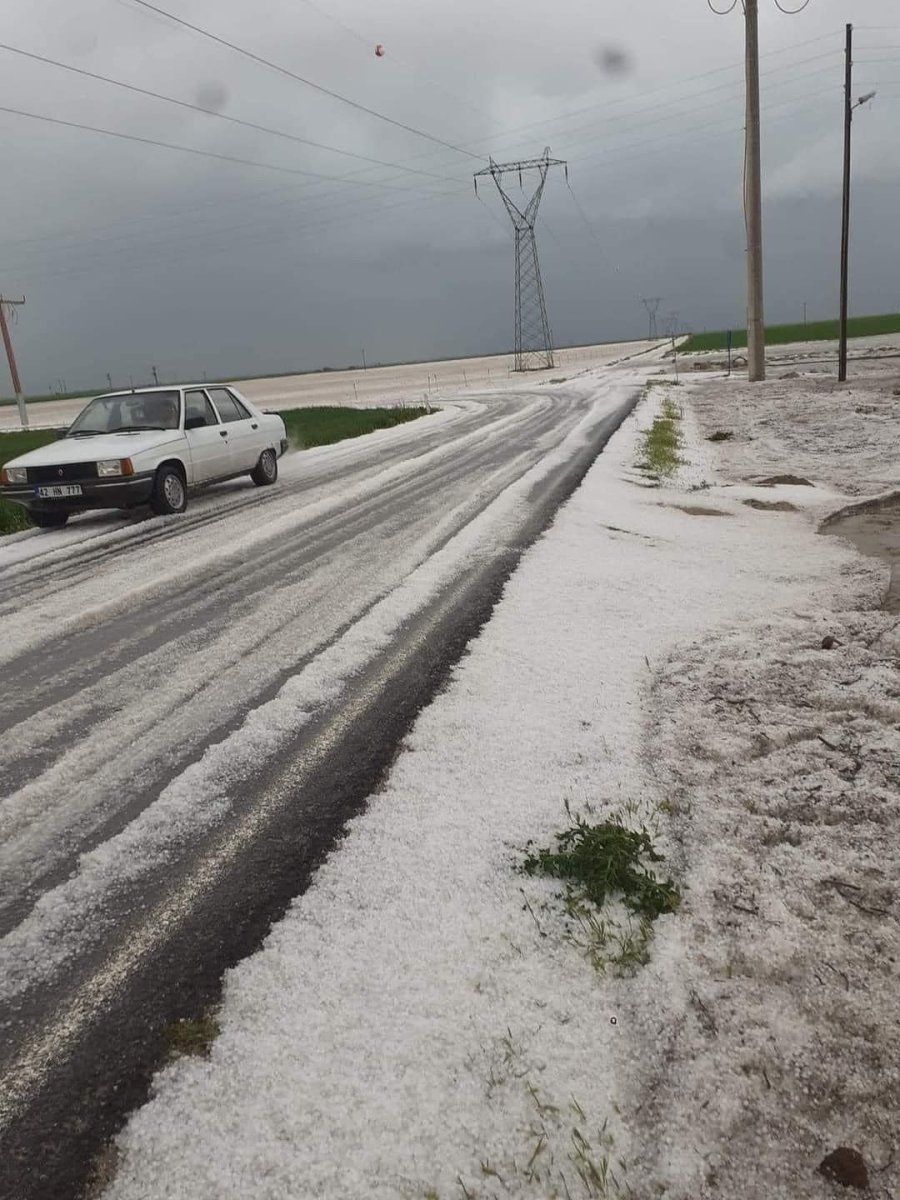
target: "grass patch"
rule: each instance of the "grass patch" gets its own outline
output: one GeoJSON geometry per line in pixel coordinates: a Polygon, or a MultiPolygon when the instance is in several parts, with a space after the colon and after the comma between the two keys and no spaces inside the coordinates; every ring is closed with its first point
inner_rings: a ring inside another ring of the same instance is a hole
{"type": "MultiPolygon", "coordinates": [[[[527,1117],[519,1129],[519,1144],[501,1157],[480,1159],[477,1167],[458,1174],[453,1194],[461,1200],[496,1200],[506,1195],[539,1196],[547,1200],[617,1200],[634,1199],[635,1194],[626,1181],[628,1164],[622,1156],[615,1154],[615,1141],[606,1121],[599,1125],[591,1122],[575,1096],[565,1100],[547,1095],[525,1074],[518,1072],[515,1077],[515,1089],[524,1088],[527,1117]]],[[[442,1200],[437,1190],[432,1187],[424,1192],[423,1200],[442,1200]]]]}
{"type": "Polygon", "coordinates": [[[0,432],[0,467],[8,461],[20,455],[56,440],[57,436],[56,430],[39,429],[26,429],[0,432]]]}
{"type": "Polygon", "coordinates": [[[734,435],[732,431],[717,430],[706,438],[707,441],[714,442],[724,442],[732,439],[734,435]]]}
{"type": "Polygon", "coordinates": [[[289,438],[295,447],[302,449],[331,444],[346,439],[393,427],[429,414],[431,409],[424,407],[357,408],[341,406],[319,406],[282,411],[277,414],[284,420],[289,438]]]}
{"type": "Polygon", "coordinates": [[[648,865],[662,862],[664,857],[657,852],[646,829],[632,830],[618,821],[593,823],[576,816],[569,827],[557,835],[555,846],[529,851],[521,867],[525,873],[559,879],[565,886],[561,898],[568,924],[567,940],[580,949],[601,975],[611,966],[617,975],[631,975],[649,960],[649,949],[653,934],[653,921],[663,914],[675,912],[680,902],[680,891],[670,878],[660,879],[648,865]],[[624,921],[616,914],[624,912],[624,921]]]}
{"type": "Polygon", "coordinates": [[[680,464],[679,450],[681,446],[681,436],[678,426],[680,419],[679,409],[669,398],[663,402],[660,413],[654,420],[651,426],[643,435],[642,456],[640,468],[656,478],[662,478],[673,474],[680,464]]]}
{"type": "MultiPolygon", "coordinates": [[[[836,319],[816,322],[773,325],[766,327],[766,345],[779,345],[811,341],[837,340],[839,335],[839,323],[836,319]]],[[[900,313],[852,317],[848,321],[848,336],[852,338],[900,333],[900,313]]],[[[712,331],[699,334],[692,334],[680,348],[683,353],[693,353],[703,351],[722,351],[727,349],[727,331],[712,331]]],[[[745,348],[747,344],[746,329],[736,329],[732,331],[732,349],[745,348]]]]}
{"type": "Polygon", "coordinates": [[[198,1019],[185,1018],[172,1022],[163,1028],[163,1042],[170,1057],[185,1055],[199,1057],[207,1057],[213,1042],[221,1030],[215,1017],[211,1012],[206,1012],[198,1019]]]}
{"type": "Polygon", "coordinates": [[[659,881],[651,870],[642,864],[643,859],[656,864],[664,859],[656,852],[646,830],[635,831],[615,822],[591,824],[577,817],[572,826],[556,836],[556,847],[543,849],[529,855],[522,866],[526,873],[547,875],[562,880],[583,899],[602,909],[610,898],[620,898],[628,909],[651,920],[666,912],[675,912],[679,899],[678,891],[671,880],[659,881]]]}
{"type": "MultiPolygon", "coordinates": [[[[56,440],[56,433],[52,430],[19,430],[0,433],[0,467],[10,460],[40,446],[56,440]]],[[[32,524],[24,508],[0,498],[0,535],[16,532],[31,528],[32,524]]]]}

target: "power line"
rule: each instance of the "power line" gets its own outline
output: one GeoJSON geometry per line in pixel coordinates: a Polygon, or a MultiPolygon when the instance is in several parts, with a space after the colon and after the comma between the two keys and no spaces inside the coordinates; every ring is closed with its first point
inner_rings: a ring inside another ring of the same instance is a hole
{"type": "MultiPolygon", "coordinates": [[[[221,231],[229,235],[223,240],[220,236],[207,243],[193,237],[186,247],[175,249],[169,240],[142,246],[136,256],[122,257],[127,251],[115,253],[114,268],[117,273],[146,266],[153,267],[175,261],[183,263],[194,253],[206,254],[213,249],[220,256],[228,251],[276,242],[285,247],[285,230],[281,228],[274,230],[267,228],[260,230],[258,223],[247,223],[243,228],[252,229],[258,236],[239,240],[232,236],[235,230],[221,231]],[[148,257],[146,252],[155,248],[172,250],[169,254],[156,251],[148,257]]],[[[307,233],[317,235],[323,231],[353,224],[357,220],[356,213],[336,220],[327,219],[291,226],[291,236],[307,233]]],[[[37,274],[42,281],[87,274],[96,269],[98,262],[98,254],[92,253],[86,262],[48,273],[37,274]]],[[[397,199],[396,203],[384,205],[378,212],[386,212],[404,207],[413,201],[417,206],[457,199],[456,194],[430,193],[423,199],[419,197],[397,199]]]]}
{"type": "MultiPolygon", "coordinates": [[[[608,162],[612,158],[617,158],[621,161],[625,157],[636,158],[641,157],[640,148],[644,146],[648,146],[664,141],[668,149],[673,144],[667,135],[663,138],[634,143],[624,146],[614,146],[611,155],[609,151],[603,151],[598,155],[594,155],[584,161],[590,162],[600,158],[604,162],[608,162]],[[635,149],[639,150],[637,154],[628,152],[635,149]]],[[[409,189],[396,187],[390,188],[384,179],[380,180],[372,180],[370,185],[374,186],[385,187],[389,190],[398,191],[404,191],[409,189]]],[[[335,183],[352,182],[356,182],[358,176],[365,174],[356,172],[356,176],[339,177],[331,177],[335,183]]],[[[736,86],[732,82],[724,85],[719,85],[715,88],[693,94],[698,96],[721,90],[722,86],[729,87],[736,86]]],[[[194,148],[176,146],[171,148],[180,150],[183,152],[190,152],[204,155],[208,153],[194,148]]],[[[784,48],[787,50],[794,50],[803,46],[824,40],[824,38],[813,39],[809,42],[799,43],[794,46],[789,48],[784,48]]],[[[666,90],[666,87],[681,87],[692,79],[697,77],[689,77],[689,79],[680,81],[662,88],[655,90],[660,91],[666,90]]],[[[412,161],[423,158],[434,157],[436,152],[431,150],[424,154],[415,156],[412,161]]],[[[772,74],[782,70],[794,69],[795,64],[788,64],[784,67],[780,68],[774,68],[767,74],[772,74]]],[[[683,119],[687,116],[690,116],[693,110],[683,111],[675,115],[677,119],[683,119]]],[[[721,71],[731,70],[733,68],[719,68],[717,70],[703,73],[703,76],[717,73],[721,71]]],[[[263,198],[287,189],[275,189],[262,194],[263,198]]],[[[96,132],[112,133],[113,136],[123,136],[130,140],[132,135],[123,135],[110,131],[98,131],[96,132]]],[[[403,169],[403,165],[399,164],[384,164],[392,169],[403,169]]],[[[828,57],[827,55],[798,60],[802,62],[813,61],[817,58],[828,57]]],[[[282,168],[272,167],[268,164],[260,164],[258,165],[272,169],[284,170],[282,168]]],[[[717,124],[713,124],[702,127],[704,129],[715,129],[717,124]]],[[[635,115],[640,115],[641,112],[649,111],[647,107],[639,110],[635,115]]],[[[651,121],[642,123],[643,126],[651,125],[658,122],[651,121]]],[[[103,230],[98,229],[97,232],[106,236],[105,226],[103,230]]],[[[150,219],[145,217],[131,219],[143,221],[150,219]]],[[[797,99],[801,99],[804,97],[797,97],[787,102],[794,103],[797,99]]],[[[83,236],[80,230],[78,233],[74,233],[70,236],[83,236]]],[[[767,110],[773,107],[779,107],[779,104],[774,106],[767,106],[767,110]]],[[[685,96],[678,99],[687,99],[691,97],[685,96]]],[[[93,131],[95,127],[85,127],[93,131]]],[[[630,129],[638,128],[638,126],[631,126],[630,129]]],[[[547,122],[538,122],[537,125],[543,124],[547,122]]],[[[251,195],[248,199],[254,199],[255,197],[251,195]]],[[[126,224],[131,222],[120,222],[120,224],[126,224]]],[[[52,238],[47,238],[43,240],[55,240],[52,238]]],[[[33,243],[39,239],[31,239],[33,243]]],[[[312,172],[308,172],[309,176],[314,174],[312,172]]],[[[208,112],[208,110],[199,110],[203,112],[208,112]]],[[[772,53],[779,53],[782,51],[776,51],[772,53]]],[[[329,178],[322,176],[323,180],[329,178]]],[[[440,177],[445,178],[449,181],[449,177],[440,177]]],[[[627,101],[622,101],[617,103],[624,103],[627,101]]],[[[162,218],[167,221],[170,218],[162,218]]],[[[50,118],[51,122],[56,119],[50,118]]],[[[326,198],[323,193],[322,199],[326,198]]],[[[27,114],[36,116],[38,114],[27,114]]],[[[369,180],[364,180],[368,184],[369,180]]],[[[235,199],[244,199],[241,197],[235,199]]],[[[670,118],[662,118],[665,120],[670,118]]],[[[220,156],[224,158],[227,156],[220,156]]]]}
{"type": "MultiPolygon", "coordinates": [[[[695,106],[689,109],[672,111],[669,115],[630,125],[626,128],[621,128],[621,132],[625,134],[674,121],[680,121],[713,108],[722,108],[722,101],[713,101],[709,103],[695,106]]],[[[783,82],[790,84],[817,77],[834,69],[830,66],[805,73],[783,82]]],[[[606,130],[584,138],[577,144],[585,144],[607,136],[606,130]]],[[[798,97],[789,97],[768,108],[790,104],[795,100],[804,98],[811,93],[805,93],[798,97]]],[[[563,139],[579,133],[580,129],[570,131],[561,131],[559,137],[563,139]]],[[[581,127],[587,129],[597,128],[593,125],[581,127]]],[[[829,89],[823,89],[815,94],[822,94],[829,89]]],[[[566,145],[570,144],[567,140],[566,145]]]]}
{"type": "MultiPolygon", "coordinates": [[[[436,81],[424,76],[418,70],[402,59],[391,49],[388,55],[388,60],[409,71],[431,87],[442,92],[456,103],[471,110],[480,116],[492,119],[489,114],[436,81]]],[[[376,39],[368,37],[349,25],[333,13],[322,7],[313,0],[300,0],[321,17],[345,32],[370,50],[376,43],[376,39]]]]}
{"type": "Polygon", "coordinates": [[[400,129],[470,158],[484,159],[484,156],[476,154],[415,127],[399,121],[308,79],[260,55],[171,13],[147,0],[131,0],[131,2],[160,15],[244,57],[350,107],[400,129]]]}
{"type": "Polygon", "coordinates": [[[390,183],[354,179],[349,176],[330,176],[302,169],[260,162],[239,157],[144,137],[82,123],[30,112],[6,106],[0,106],[0,112],[69,128],[90,132],[128,141],[250,167],[306,177],[329,182],[352,183],[357,186],[395,189],[390,183]]]}
{"type": "Polygon", "coordinates": [[[1,42],[0,49],[49,66],[147,97],[238,126],[282,138],[300,144],[342,155],[375,165],[446,181],[447,177],[416,168],[409,167],[343,149],[280,130],[214,111],[207,108],[47,57],[1,42]]]}
{"type": "MultiPolygon", "coordinates": [[[[532,132],[541,127],[574,117],[594,112],[600,107],[606,112],[631,103],[636,97],[629,97],[616,100],[601,100],[594,104],[535,122],[498,131],[490,140],[508,136],[521,132],[532,132]]],[[[740,70],[738,65],[711,69],[668,84],[641,91],[640,99],[666,92],[719,74],[740,70]]],[[[793,61],[782,66],[770,68],[761,74],[768,76],[840,54],[841,48],[837,45],[834,50],[793,61]]],[[[652,111],[669,103],[676,103],[682,99],[693,99],[713,92],[741,85],[739,81],[725,83],[680,97],[641,109],[639,113],[652,111]]],[[[830,33],[822,36],[769,52],[769,56],[785,53],[824,41],[834,40],[837,35],[830,33]]]]}
{"type": "MultiPolygon", "coordinates": [[[[606,163],[644,156],[644,153],[633,154],[624,152],[635,150],[644,151],[645,148],[659,147],[662,142],[663,147],[688,144],[696,139],[693,135],[709,131],[740,132],[742,128],[723,123],[732,121],[730,117],[700,125],[695,127],[691,136],[676,143],[670,134],[661,134],[660,136],[612,147],[579,159],[579,167],[599,161],[606,163]]],[[[809,99],[836,92],[835,86],[810,93],[771,105],[764,106],[761,111],[769,112],[804,99],[809,99]]],[[[798,107],[794,112],[804,111],[798,107]]]]}
{"type": "MultiPolygon", "coordinates": [[[[663,85],[644,95],[663,92],[674,88],[678,88],[702,78],[736,69],[731,67],[723,67],[675,81],[669,85],[663,85]]],[[[777,50],[772,51],[770,55],[775,55],[788,52],[827,40],[835,36],[830,34],[821,37],[802,42],[777,50]]],[[[724,85],[718,85],[714,88],[702,90],[682,97],[675,97],[673,102],[677,103],[681,100],[697,98],[725,88],[736,87],[737,83],[728,83],[724,85]]],[[[485,142],[479,144],[486,145],[502,136],[506,136],[519,130],[535,128],[548,123],[548,121],[541,121],[531,125],[518,127],[514,129],[502,131],[492,136],[485,142]]],[[[396,164],[398,169],[403,169],[407,162],[413,162],[435,157],[436,153],[440,155],[441,151],[430,150],[413,156],[400,164],[396,164]]],[[[132,217],[127,220],[115,222],[114,224],[123,225],[151,222],[155,222],[160,218],[144,215],[132,217]]],[[[266,192],[252,194],[245,199],[253,200],[259,198],[264,198],[286,190],[293,191],[295,189],[273,189],[266,192]]],[[[798,63],[791,63],[779,68],[774,68],[766,73],[770,75],[785,70],[793,70],[798,63]]],[[[698,109],[682,110],[674,116],[679,120],[691,115],[698,109]]],[[[365,176],[366,172],[360,172],[339,180],[343,182],[349,182],[365,176]]],[[[55,235],[46,235],[41,238],[28,239],[29,244],[39,241],[55,241],[55,235]]],[[[80,237],[91,230],[77,230],[62,236],[80,237]]],[[[217,198],[216,205],[231,202],[242,202],[246,197],[240,196],[231,201],[223,201],[217,198]]],[[[609,107],[630,103],[630,100],[611,101],[609,107]]],[[[815,60],[816,56],[798,61],[800,64],[815,60]]],[[[638,115],[651,109],[646,107],[637,111],[634,115],[638,115]]],[[[97,233],[104,234],[108,226],[104,225],[103,229],[97,228],[97,233]]],[[[549,121],[560,120],[568,114],[563,114],[549,120],[549,121]]],[[[657,123],[652,121],[643,123],[644,127],[657,123]]],[[[124,7],[127,0],[120,0],[124,7]]],[[[715,128],[715,125],[703,127],[706,128],[715,128]]],[[[373,182],[384,183],[384,179],[373,182]]],[[[192,216],[195,210],[191,208],[190,212],[192,216]]],[[[18,246],[26,243],[16,242],[18,246]]],[[[586,109],[578,111],[591,111],[591,109],[586,109]]],[[[168,217],[163,217],[162,220],[168,220],[168,217]]],[[[636,143],[642,145],[651,143],[636,143]]],[[[638,126],[631,126],[632,130],[638,126]]],[[[773,106],[767,106],[767,110],[773,106]]],[[[838,50],[832,53],[839,53],[838,50]]],[[[201,110],[206,112],[209,110],[201,110]]]]}
{"type": "MultiPolygon", "coordinates": [[[[630,143],[593,154],[581,160],[582,174],[589,174],[612,163],[651,157],[656,158],[662,153],[671,151],[680,153],[683,148],[699,141],[706,142],[710,136],[729,136],[740,131],[740,127],[720,122],[714,122],[696,127],[693,134],[687,137],[672,139],[670,135],[630,143]]],[[[68,247],[69,251],[76,253],[85,247],[93,248],[99,243],[106,247],[113,241],[130,240],[127,233],[111,239],[108,232],[108,226],[96,230],[98,237],[90,241],[84,241],[84,231],[78,231],[68,236],[79,238],[80,245],[68,247]]],[[[290,204],[296,188],[275,189],[259,194],[253,194],[246,199],[266,198],[288,192],[286,200],[290,204]]],[[[329,203],[326,210],[329,216],[342,208],[352,208],[360,202],[354,197],[335,203],[329,203]]],[[[215,231],[221,236],[247,228],[256,228],[255,223],[244,223],[236,226],[226,226],[215,231]]],[[[171,245],[171,237],[179,232],[178,226],[166,226],[166,240],[155,244],[162,246],[171,245]]],[[[426,196],[451,197],[456,194],[452,192],[426,192],[426,196]]],[[[412,187],[405,188],[395,187],[387,190],[400,193],[418,190],[412,187]]],[[[785,106],[785,101],[767,107],[763,111],[785,106]]],[[[186,230],[187,235],[194,238],[193,222],[186,230]]],[[[327,203],[326,194],[316,197],[327,203]]],[[[245,197],[236,197],[232,202],[244,201],[245,197]]],[[[308,224],[292,227],[298,229],[307,228],[308,224]]],[[[302,188],[300,194],[307,195],[307,188],[302,188]]],[[[22,271],[23,266],[19,263],[15,269],[22,271]]],[[[810,96],[819,96],[822,92],[814,92],[810,96]]],[[[793,113],[782,119],[792,119],[793,113]]],[[[577,200],[573,191],[573,199],[578,207],[577,200]]],[[[53,240],[53,238],[31,240],[53,240]]],[[[185,214],[175,213],[173,217],[185,214]]],[[[203,232],[209,227],[204,225],[203,232]]],[[[57,258],[60,251],[55,251],[57,258]]],[[[312,213],[314,220],[317,214],[312,213]]],[[[195,216],[192,209],[190,215],[195,216]]]]}

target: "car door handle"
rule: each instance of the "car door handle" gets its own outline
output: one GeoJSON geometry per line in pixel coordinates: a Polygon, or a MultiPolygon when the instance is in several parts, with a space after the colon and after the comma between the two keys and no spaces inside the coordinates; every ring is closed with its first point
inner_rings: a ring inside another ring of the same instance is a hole
{"type": "Polygon", "coordinates": [[[219,432],[221,437],[226,438],[228,435],[228,431],[226,430],[220,430],[219,432]]]}

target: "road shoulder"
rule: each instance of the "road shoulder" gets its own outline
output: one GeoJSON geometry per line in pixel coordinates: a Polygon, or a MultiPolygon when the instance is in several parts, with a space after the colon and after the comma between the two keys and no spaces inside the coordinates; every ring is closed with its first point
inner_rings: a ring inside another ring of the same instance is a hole
{"type": "MultiPolygon", "coordinates": [[[[846,772],[843,742],[817,743],[797,767],[794,732],[803,697],[835,689],[845,667],[864,671],[863,688],[895,686],[897,650],[879,605],[887,570],[839,540],[816,535],[819,511],[847,497],[822,486],[787,510],[752,508],[758,485],[719,477],[701,402],[684,403],[680,390],[653,387],[510,581],[492,619],[455,670],[451,685],[420,716],[382,790],[259,953],[229,973],[210,1058],[181,1058],[158,1076],[155,1095],[123,1132],[111,1197],[478,1196],[616,1195],[656,1187],[669,1196],[827,1195],[818,1159],[848,1139],[881,1167],[878,1111],[866,1108],[867,1086],[880,1074],[883,1098],[896,1083],[896,1065],[876,1056],[878,1022],[897,1014],[883,974],[867,965],[876,942],[886,963],[897,928],[865,910],[895,903],[868,870],[876,853],[887,876],[885,829],[896,814],[896,789],[858,769],[856,787],[872,784],[865,820],[844,831],[827,817],[842,810],[834,792],[793,839],[799,817],[747,806],[791,801],[788,792],[819,770],[846,772]],[[552,883],[520,874],[527,843],[546,845],[568,820],[567,811],[647,826],[684,894],[679,910],[657,920],[648,963],[633,974],[599,970],[576,944],[552,883]],[[681,413],[683,464],[674,480],[656,487],[637,467],[641,443],[667,392],[681,413]],[[778,1130],[797,1089],[829,1095],[836,1098],[794,1109],[778,1130]],[[850,1018],[854,1040],[839,1048],[834,1031],[850,1018]],[[820,982],[809,972],[826,958],[835,969],[820,982]],[[841,979],[854,937],[852,990],[841,979]],[[828,634],[843,643],[835,656],[821,649],[828,634]],[[761,732],[781,751],[756,753],[761,732]],[[824,884],[828,871],[848,888],[824,884]]],[[[897,716],[886,697],[883,711],[866,712],[867,761],[890,763],[897,716]]],[[[827,741],[847,733],[835,703],[815,709],[827,741]]]]}

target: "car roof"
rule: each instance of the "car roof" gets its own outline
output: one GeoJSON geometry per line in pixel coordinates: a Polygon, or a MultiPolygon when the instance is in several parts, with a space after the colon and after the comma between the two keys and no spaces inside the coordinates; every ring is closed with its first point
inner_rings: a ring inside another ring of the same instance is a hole
{"type": "Polygon", "coordinates": [[[138,395],[198,389],[233,387],[231,383],[191,383],[122,389],[106,393],[98,394],[95,399],[134,395],[138,395]]]}

